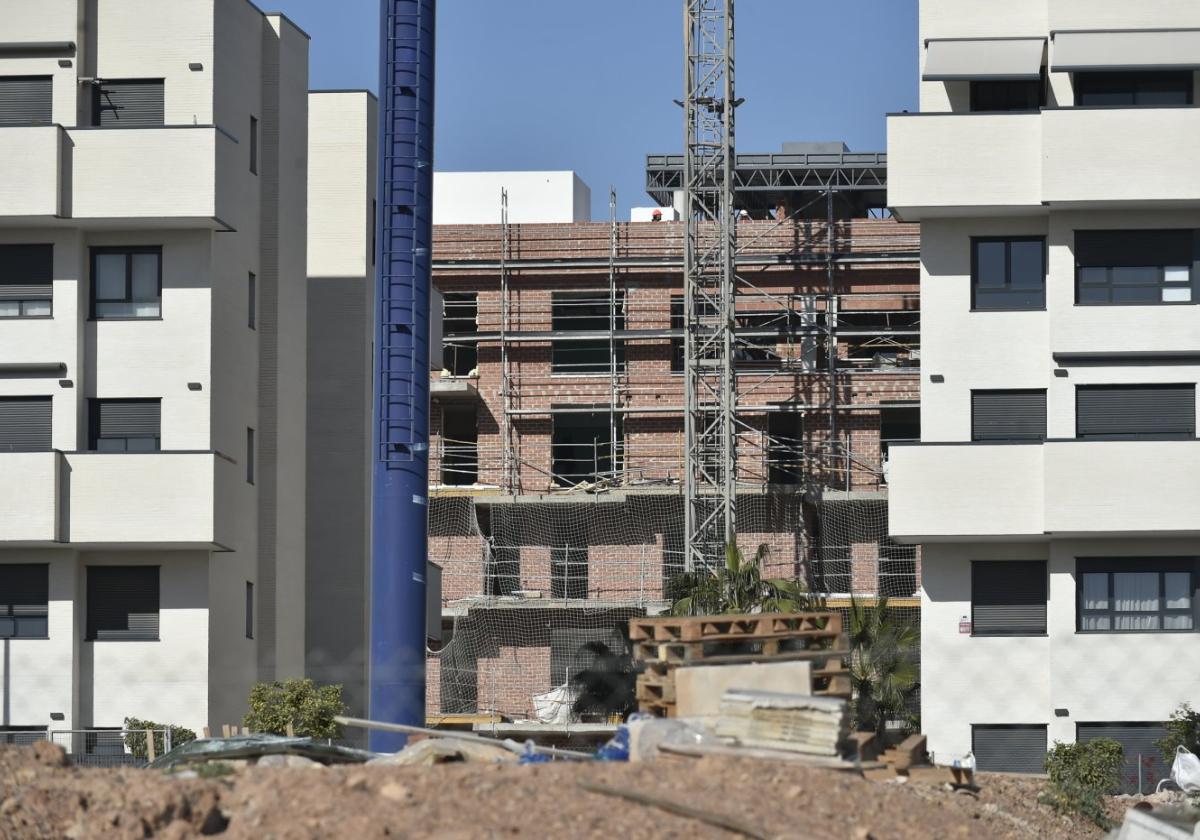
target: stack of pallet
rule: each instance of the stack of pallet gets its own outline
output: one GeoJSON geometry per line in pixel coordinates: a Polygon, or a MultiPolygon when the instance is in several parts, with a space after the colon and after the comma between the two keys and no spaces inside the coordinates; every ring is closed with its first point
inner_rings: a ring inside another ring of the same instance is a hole
{"type": "Polygon", "coordinates": [[[846,701],[838,698],[809,696],[763,691],[731,690],[725,692],[721,702],[721,715],[715,727],[716,735],[734,740],[740,745],[805,753],[832,757],[842,754],[849,735],[850,721],[846,701]]]}
{"type": "Polygon", "coordinates": [[[676,670],[687,667],[801,661],[811,662],[811,694],[818,696],[850,698],[850,680],[843,663],[848,651],[843,633],[842,615],[835,612],[813,612],[683,617],[646,617],[630,619],[630,634],[634,657],[641,671],[637,681],[637,695],[640,711],[662,717],[674,717],[676,713],[676,670]]]}

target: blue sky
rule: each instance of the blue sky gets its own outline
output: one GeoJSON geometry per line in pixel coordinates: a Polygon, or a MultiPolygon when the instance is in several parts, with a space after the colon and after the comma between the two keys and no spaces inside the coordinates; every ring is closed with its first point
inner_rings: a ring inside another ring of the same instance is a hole
{"type": "MultiPolygon", "coordinates": [[[[680,109],[671,101],[681,97],[682,3],[677,0],[439,0],[436,165],[440,170],[573,169],[593,188],[593,218],[607,218],[607,187],[615,185],[623,219],[628,207],[651,204],[644,191],[644,154],[681,150],[683,130],[680,109]]],[[[747,101],[739,111],[737,146],[743,152],[777,151],[784,140],[845,140],[854,151],[885,149],[885,113],[917,107],[917,0],[743,0],[738,4],[737,93],[747,101]]],[[[311,79],[313,88],[378,88],[378,0],[276,0],[267,6],[286,13],[312,36],[311,79]]]]}

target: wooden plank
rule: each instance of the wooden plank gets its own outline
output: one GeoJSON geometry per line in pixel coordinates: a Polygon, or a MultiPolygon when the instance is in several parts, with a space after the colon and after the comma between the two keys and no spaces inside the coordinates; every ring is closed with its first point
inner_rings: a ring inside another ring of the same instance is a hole
{"type": "Polygon", "coordinates": [[[145,729],[146,744],[147,758],[150,763],[156,760],[156,752],[154,736],[154,732],[150,729],[145,729]]]}
{"type": "Polygon", "coordinates": [[[727,615],[682,617],[674,616],[640,617],[630,618],[630,640],[636,642],[684,642],[733,640],[770,636],[790,636],[806,635],[816,630],[836,635],[842,631],[842,615],[836,612],[815,613],[766,613],[747,615],[727,615]]]}
{"type": "MultiPolygon", "coordinates": [[[[772,657],[801,650],[819,650],[811,646],[811,642],[837,642],[838,635],[831,635],[825,631],[812,630],[786,636],[764,636],[748,637],[735,640],[711,640],[684,642],[668,642],[646,641],[634,643],[634,659],[641,661],[687,662],[733,656],[772,657]]],[[[823,651],[827,655],[835,648],[831,645],[823,651]]]]}

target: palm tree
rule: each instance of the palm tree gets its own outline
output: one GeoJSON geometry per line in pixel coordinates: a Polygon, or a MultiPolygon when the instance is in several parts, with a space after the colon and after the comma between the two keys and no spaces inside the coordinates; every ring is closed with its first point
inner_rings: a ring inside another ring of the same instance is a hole
{"type": "Polygon", "coordinates": [[[850,648],[848,662],[853,692],[852,706],[856,728],[861,731],[873,731],[882,737],[888,721],[907,716],[907,703],[918,683],[919,675],[917,656],[919,645],[919,630],[914,625],[891,616],[887,597],[880,597],[874,605],[868,605],[852,598],[849,613],[848,639],[850,648]]]}
{"type": "Polygon", "coordinates": [[[806,591],[802,583],[796,580],[763,578],[763,568],[769,555],[769,546],[761,543],[752,559],[747,560],[735,544],[726,545],[726,561],[723,566],[681,573],[670,581],[667,594],[673,601],[670,613],[676,615],[744,614],[762,612],[796,612],[820,607],[820,600],[806,591]]]}

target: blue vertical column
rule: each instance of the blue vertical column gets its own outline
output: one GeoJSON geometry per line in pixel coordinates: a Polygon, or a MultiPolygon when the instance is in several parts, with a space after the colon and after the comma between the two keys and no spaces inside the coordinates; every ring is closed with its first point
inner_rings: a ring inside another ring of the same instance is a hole
{"type": "MultiPolygon", "coordinates": [[[[372,545],[370,600],[369,714],[375,720],[416,725],[424,724],[429,415],[429,333],[431,272],[435,19],[436,0],[381,0],[380,163],[376,305],[372,545]]],[[[405,745],[404,735],[372,731],[369,745],[376,751],[393,751],[405,745]]]]}

